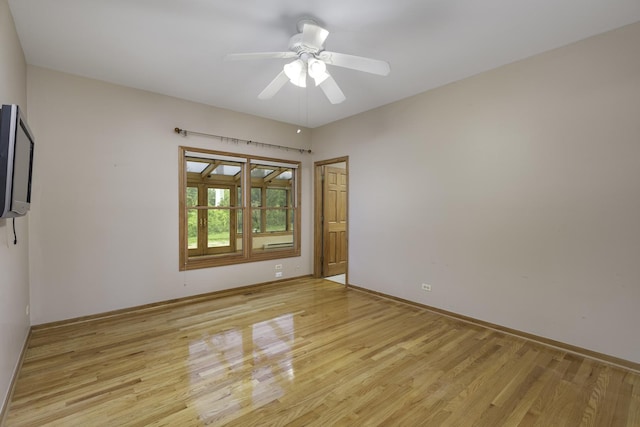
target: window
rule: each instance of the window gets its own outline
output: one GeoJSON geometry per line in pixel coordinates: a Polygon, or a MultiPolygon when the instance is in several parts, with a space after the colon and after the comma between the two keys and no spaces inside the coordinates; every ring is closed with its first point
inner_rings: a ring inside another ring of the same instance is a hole
{"type": "Polygon", "coordinates": [[[180,147],[180,266],[181,270],[296,256],[300,255],[299,223],[300,217],[298,184],[300,171],[299,162],[284,160],[259,158],[192,148],[180,147]],[[251,218],[246,224],[244,218],[251,218]]]}

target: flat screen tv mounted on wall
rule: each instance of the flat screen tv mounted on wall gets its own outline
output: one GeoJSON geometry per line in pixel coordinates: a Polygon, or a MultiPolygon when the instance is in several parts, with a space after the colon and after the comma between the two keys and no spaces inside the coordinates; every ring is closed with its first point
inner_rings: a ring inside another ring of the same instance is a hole
{"type": "Polygon", "coordinates": [[[31,199],[31,188],[33,164],[34,138],[26,122],[21,116],[21,112],[17,104],[3,105],[0,112],[0,218],[8,218],[22,216],[29,211],[31,199]]]}

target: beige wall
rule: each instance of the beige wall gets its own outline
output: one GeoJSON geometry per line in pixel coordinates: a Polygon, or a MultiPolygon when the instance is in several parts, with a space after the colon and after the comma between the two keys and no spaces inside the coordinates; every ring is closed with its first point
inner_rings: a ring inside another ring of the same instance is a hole
{"type": "Polygon", "coordinates": [[[183,145],[302,161],[302,192],[310,195],[311,159],[310,154],[222,142],[216,139],[194,136],[183,137],[173,132],[176,127],[244,139],[301,148],[310,148],[309,132],[296,133],[297,127],[151,93],[29,66],[28,78],[31,127],[38,136],[38,155],[30,226],[33,233],[31,258],[32,322],[37,324],[191,295],[275,280],[275,263],[283,264],[284,278],[311,274],[311,210],[309,197],[302,197],[302,257],[182,272],[178,268],[178,146],[183,145]]]}
{"type": "Polygon", "coordinates": [[[637,330],[640,321],[640,78],[640,23],[557,49],[312,131],[314,160],[350,155],[350,218],[349,279],[356,285],[640,363],[640,343],[637,330]],[[430,294],[420,290],[421,282],[433,285],[430,294]]]}
{"type": "MultiPolygon", "coordinates": [[[[15,219],[18,241],[17,245],[13,245],[12,219],[0,219],[0,405],[4,404],[5,398],[29,329],[29,318],[24,310],[29,303],[28,252],[28,225],[29,216],[15,219]]],[[[6,0],[0,0],[0,104],[18,104],[26,113],[26,66],[24,56],[15,29],[8,5],[6,0]]]]}

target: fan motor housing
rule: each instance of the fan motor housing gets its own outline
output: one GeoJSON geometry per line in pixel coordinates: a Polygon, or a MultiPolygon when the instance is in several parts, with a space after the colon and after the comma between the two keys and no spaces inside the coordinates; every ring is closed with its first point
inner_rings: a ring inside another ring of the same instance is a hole
{"type": "Polygon", "coordinates": [[[314,57],[321,51],[316,48],[308,46],[302,43],[302,33],[299,33],[292,36],[289,41],[289,50],[295,52],[299,56],[305,53],[310,55],[314,57]]]}

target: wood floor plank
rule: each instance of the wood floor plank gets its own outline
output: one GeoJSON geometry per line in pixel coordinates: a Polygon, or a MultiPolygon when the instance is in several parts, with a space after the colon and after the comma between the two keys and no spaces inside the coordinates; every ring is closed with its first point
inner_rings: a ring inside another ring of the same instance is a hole
{"type": "Polygon", "coordinates": [[[210,298],[197,298],[190,302],[161,305],[129,313],[124,312],[97,319],[34,329],[17,382],[6,420],[7,426],[311,426],[427,425],[432,426],[640,426],[640,374],[397,302],[361,292],[324,280],[305,278],[210,298]]]}

